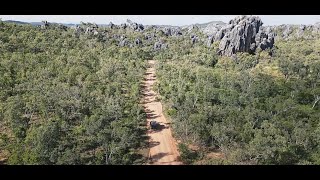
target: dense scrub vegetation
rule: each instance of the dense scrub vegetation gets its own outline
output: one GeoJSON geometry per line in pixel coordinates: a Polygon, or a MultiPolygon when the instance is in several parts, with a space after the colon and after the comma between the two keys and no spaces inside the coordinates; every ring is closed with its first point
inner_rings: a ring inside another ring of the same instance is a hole
{"type": "MultiPolygon", "coordinates": [[[[320,149],[319,140],[320,124],[319,120],[320,114],[320,40],[304,40],[299,39],[287,41],[279,40],[273,50],[259,51],[254,55],[240,53],[235,57],[222,57],[214,55],[219,43],[208,49],[199,43],[189,48],[184,47],[182,42],[177,41],[175,47],[167,51],[165,55],[161,55],[154,57],[159,61],[157,70],[159,82],[156,89],[161,93],[161,98],[166,105],[166,114],[172,118],[175,136],[185,143],[202,147],[201,151],[210,152],[219,149],[226,157],[222,159],[210,159],[205,157],[185,159],[187,163],[197,163],[197,160],[205,159],[205,164],[320,164],[320,149]]],[[[191,152],[182,146],[182,157],[191,152]]]]}
{"type": "Polygon", "coordinates": [[[129,164],[142,163],[140,157],[136,153],[136,149],[144,145],[142,137],[144,132],[143,126],[145,118],[142,108],[139,104],[139,85],[145,70],[145,61],[147,54],[142,48],[119,48],[113,43],[104,43],[99,39],[83,34],[77,37],[72,29],[65,31],[53,29],[42,29],[29,25],[18,25],[0,22],[0,155],[8,155],[6,163],[11,164],[129,164]]]}
{"type": "MultiPolygon", "coordinates": [[[[165,106],[165,113],[171,118],[175,137],[182,141],[179,147],[181,158],[186,164],[279,164],[320,164],[320,40],[316,39],[293,38],[287,41],[281,38],[277,39],[274,49],[264,51],[258,50],[254,55],[239,53],[233,57],[218,56],[216,52],[220,42],[214,42],[210,48],[202,42],[191,43],[190,37],[186,36],[168,37],[159,31],[147,30],[142,33],[124,29],[101,29],[108,31],[108,36],[77,33],[71,29],[64,30],[52,28],[43,29],[29,25],[19,25],[0,22],[0,160],[8,164],[141,164],[144,160],[136,151],[144,145],[145,115],[139,103],[139,86],[146,68],[145,60],[154,58],[157,62],[157,73],[158,83],[154,86],[165,106]],[[157,51],[153,50],[154,41],[144,41],[143,45],[118,47],[118,42],[110,37],[124,35],[128,40],[143,39],[145,34],[155,33],[156,37],[170,47],[157,51]],[[209,153],[217,151],[223,153],[223,158],[210,158],[209,153]],[[188,145],[194,145],[201,148],[195,150],[190,149],[188,145]]],[[[205,35],[194,29],[191,33],[205,40],[205,35]]]]}

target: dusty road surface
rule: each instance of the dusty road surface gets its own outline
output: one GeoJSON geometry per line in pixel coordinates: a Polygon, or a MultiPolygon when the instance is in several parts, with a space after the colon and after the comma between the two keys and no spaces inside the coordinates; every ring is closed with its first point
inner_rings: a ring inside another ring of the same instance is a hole
{"type": "Polygon", "coordinates": [[[177,165],[182,164],[179,160],[178,162],[179,153],[177,149],[177,145],[175,140],[172,136],[171,131],[169,124],[163,115],[162,110],[162,104],[156,100],[156,93],[151,89],[156,80],[155,71],[154,64],[155,66],[155,60],[149,60],[148,62],[149,66],[145,75],[145,78],[143,82],[143,89],[142,91],[143,95],[142,102],[144,106],[144,109],[147,114],[148,129],[149,143],[150,150],[149,155],[150,164],[157,165],[177,165]],[[151,120],[156,121],[160,124],[157,129],[151,129],[149,124],[151,120]]]}

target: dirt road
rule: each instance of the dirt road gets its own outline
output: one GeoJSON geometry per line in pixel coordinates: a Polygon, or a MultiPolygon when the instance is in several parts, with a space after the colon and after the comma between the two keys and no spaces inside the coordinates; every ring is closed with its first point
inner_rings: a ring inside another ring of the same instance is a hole
{"type": "Polygon", "coordinates": [[[154,66],[156,61],[152,60],[148,60],[149,66],[147,70],[143,84],[143,96],[142,100],[144,105],[144,109],[147,114],[148,129],[149,143],[150,150],[149,153],[149,158],[151,162],[150,164],[159,165],[178,165],[183,163],[178,161],[179,153],[177,149],[176,140],[172,137],[171,130],[169,124],[163,115],[162,111],[162,104],[156,100],[156,93],[151,89],[155,81],[156,81],[155,70],[154,66]],[[155,130],[151,130],[149,123],[151,120],[157,121],[161,125],[155,130]]]}

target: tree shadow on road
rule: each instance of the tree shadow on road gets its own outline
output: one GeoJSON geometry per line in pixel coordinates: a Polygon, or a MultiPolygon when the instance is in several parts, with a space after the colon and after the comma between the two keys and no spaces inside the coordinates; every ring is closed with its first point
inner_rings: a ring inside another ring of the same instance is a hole
{"type": "Polygon", "coordinates": [[[154,77],[150,77],[152,78],[144,78],[144,81],[153,81],[157,79],[154,77]]]}
{"type": "Polygon", "coordinates": [[[168,155],[168,153],[158,153],[154,155],[150,157],[149,156],[149,160],[151,164],[155,162],[156,161],[157,161],[162,158],[168,155]]]}
{"type": "Polygon", "coordinates": [[[157,115],[153,113],[147,113],[147,118],[154,119],[160,117],[160,115],[157,115]]]}
{"type": "Polygon", "coordinates": [[[159,145],[161,143],[158,141],[152,141],[150,142],[149,143],[149,148],[151,148],[159,145]]]}

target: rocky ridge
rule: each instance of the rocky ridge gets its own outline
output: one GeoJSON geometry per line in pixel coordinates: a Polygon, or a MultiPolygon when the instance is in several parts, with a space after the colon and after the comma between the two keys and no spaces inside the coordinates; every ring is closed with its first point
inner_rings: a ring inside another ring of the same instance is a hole
{"type": "Polygon", "coordinates": [[[214,42],[220,43],[217,49],[218,54],[226,56],[231,56],[239,52],[255,53],[257,49],[264,50],[273,48],[275,41],[280,39],[287,40],[298,38],[312,39],[317,38],[320,32],[320,22],[313,25],[291,25],[269,26],[263,26],[263,23],[259,17],[255,16],[238,16],[227,23],[219,22],[212,22],[204,24],[197,24],[185,26],[145,25],[147,26],[128,20],[124,23],[119,25],[113,24],[111,21],[109,25],[101,27],[93,23],[82,23],[78,25],[70,27],[64,26],[60,24],[53,24],[43,21],[43,25],[39,26],[42,29],[58,28],[64,30],[70,28],[74,30],[74,34],[78,36],[82,34],[95,37],[106,42],[118,42],[118,46],[123,47],[133,47],[137,46],[141,47],[148,46],[154,50],[164,50],[170,48],[170,43],[165,39],[178,38],[187,39],[191,45],[203,45],[211,49],[214,42]],[[128,38],[125,34],[129,32],[139,34],[134,38],[128,38]]]}

